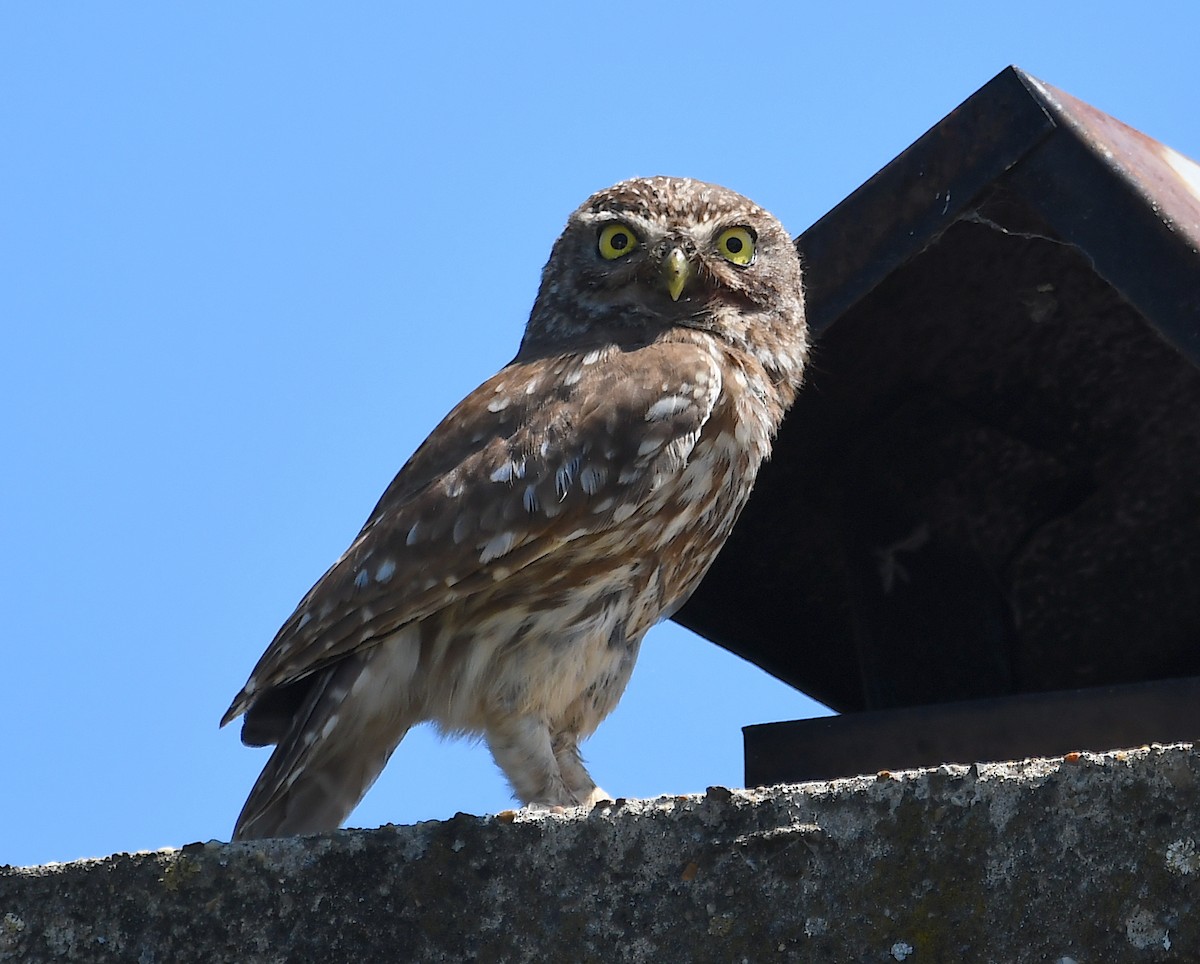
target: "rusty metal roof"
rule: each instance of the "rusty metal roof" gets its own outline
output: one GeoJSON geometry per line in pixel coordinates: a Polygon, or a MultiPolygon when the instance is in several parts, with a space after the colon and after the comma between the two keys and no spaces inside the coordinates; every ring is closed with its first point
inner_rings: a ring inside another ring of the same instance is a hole
{"type": "Polygon", "coordinates": [[[807,271],[809,314],[817,339],[807,382],[737,529],[697,593],[678,620],[840,711],[880,709],[1200,675],[1200,165],[1015,67],[994,78],[797,240],[807,271]]]}

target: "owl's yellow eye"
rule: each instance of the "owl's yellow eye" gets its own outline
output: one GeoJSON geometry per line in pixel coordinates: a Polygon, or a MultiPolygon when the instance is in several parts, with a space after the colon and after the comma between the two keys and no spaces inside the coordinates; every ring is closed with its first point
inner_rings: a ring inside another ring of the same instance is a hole
{"type": "Polygon", "coordinates": [[[615,222],[604,227],[600,233],[598,241],[598,250],[601,256],[607,260],[614,260],[630,254],[637,246],[639,242],[635,233],[626,224],[615,222]]]}
{"type": "Polygon", "coordinates": [[[755,252],[755,238],[751,231],[744,227],[733,227],[722,231],[717,240],[717,247],[720,254],[732,263],[740,265],[747,265],[752,262],[755,252]]]}

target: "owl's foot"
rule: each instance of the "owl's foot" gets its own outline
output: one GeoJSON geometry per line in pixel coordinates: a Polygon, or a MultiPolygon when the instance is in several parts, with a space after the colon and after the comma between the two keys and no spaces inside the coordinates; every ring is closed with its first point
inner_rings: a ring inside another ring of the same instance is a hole
{"type": "Polygon", "coordinates": [[[516,797],[527,806],[538,806],[544,809],[564,808],[578,805],[580,797],[566,782],[554,753],[548,728],[539,718],[529,716],[497,720],[487,731],[487,740],[495,760],[507,777],[516,797]]]}
{"type": "Polygon", "coordinates": [[[589,809],[603,803],[611,803],[616,799],[599,787],[593,787],[590,792],[584,798],[580,800],[580,805],[589,809]]]}
{"type": "Polygon", "coordinates": [[[535,801],[525,804],[525,809],[537,813],[561,813],[573,807],[581,807],[585,809],[590,809],[602,803],[611,804],[614,798],[601,789],[596,787],[573,803],[564,804],[535,801]]]}

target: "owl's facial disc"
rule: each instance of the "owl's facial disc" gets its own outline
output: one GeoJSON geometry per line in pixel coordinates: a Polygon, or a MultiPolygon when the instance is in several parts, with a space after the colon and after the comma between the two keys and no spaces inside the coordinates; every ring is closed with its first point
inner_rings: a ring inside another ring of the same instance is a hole
{"type": "Polygon", "coordinates": [[[692,265],[680,247],[673,247],[662,260],[660,269],[672,301],[678,301],[692,273],[692,265]]]}

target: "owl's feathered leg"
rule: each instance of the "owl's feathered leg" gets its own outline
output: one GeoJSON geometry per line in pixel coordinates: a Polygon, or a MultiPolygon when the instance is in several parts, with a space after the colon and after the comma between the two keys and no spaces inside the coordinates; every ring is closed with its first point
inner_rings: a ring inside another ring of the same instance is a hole
{"type": "Polygon", "coordinates": [[[240,840],[314,833],[337,829],[367,792],[410,727],[418,721],[414,708],[396,696],[408,688],[416,665],[418,649],[401,638],[358,653],[319,672],[255,784],[235,825],[233,840],[240,840]]]}
{"type": "Polygon", "coordinates": [[[597,786],[584,765],[575,737],[567,734],[558,734],[553,741],[555,757],[566,786],[580,805],[591,806],[599,801],[612,799],[605,791],[597,786]]]}
{"type": "Polygon", "coordinates": [[[575,795],[565,782],[552,745],[549,728],[544,720],[531,716],[515,716],[510,718],[497,720],[487,730],[486,739],[496,762],[505,774],[517,798],[525,805],[553,807],[578,805],[575,795]]]}

